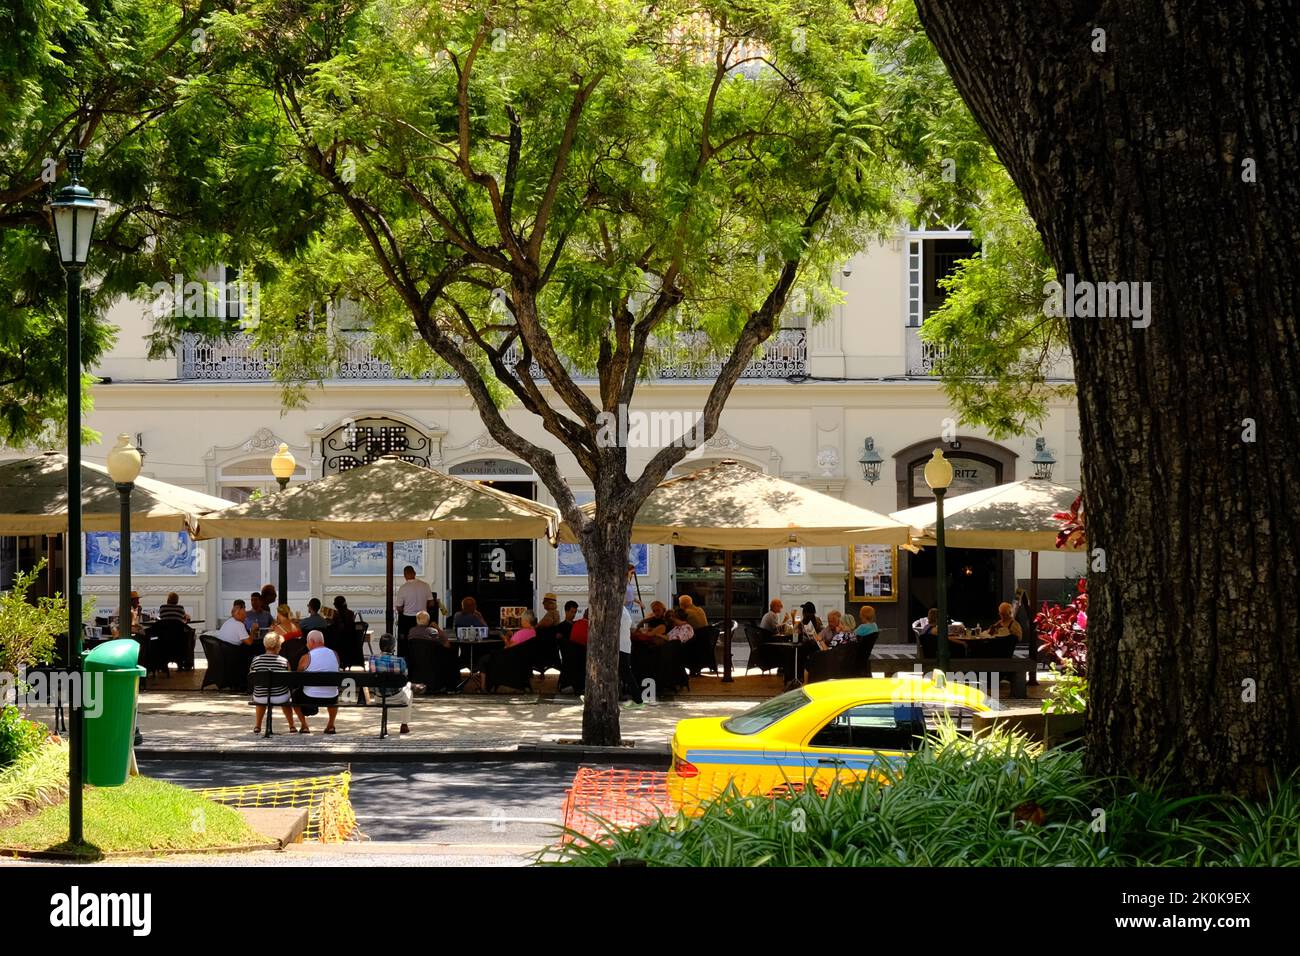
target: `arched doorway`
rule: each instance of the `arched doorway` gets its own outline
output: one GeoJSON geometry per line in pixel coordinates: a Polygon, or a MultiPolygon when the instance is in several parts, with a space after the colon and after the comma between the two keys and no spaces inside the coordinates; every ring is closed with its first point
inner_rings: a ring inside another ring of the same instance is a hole
{"type": "MultiPolygon", "coordinates": [[[[931,502],[934,496],[924,480],[923,468],[937,446],[954,467],[954,479],[947,496],[952,497],[1015,480],[1016,453],[990,441],[961,437],[949,443],[937,438],[913,444],[895,454],[898,479],[898,505],[900,509],[931,502]]],[[[946,548],[946,575],[949,618],[971,625],[992,623],[999,602],[1010,599],[1014,586],[1014,551],[946,548]]],[[[900,571],[903,614],[899,633],[908,636],[907,624],[923,616],[937,602],[936,549],[926,548],[916,554],[904,554],[900,571]]]]}
{"type": "MultiPolygon", "coordinates": [[[[448,609],[454,612],[466,595],[474,597],[481,612],[490,625],[499,625],[501,607],[526,607],[535,610],[534,575],[536,543],[533,539],[478,539],[449,541],[448,590],[448,609]]],[[[451,475],[476,481],[494,488],[529,499],[536,499],[535,475],[530,467],[522,463],[504,459],[480,458],[456,463],[448,470],[451,475]]]]}

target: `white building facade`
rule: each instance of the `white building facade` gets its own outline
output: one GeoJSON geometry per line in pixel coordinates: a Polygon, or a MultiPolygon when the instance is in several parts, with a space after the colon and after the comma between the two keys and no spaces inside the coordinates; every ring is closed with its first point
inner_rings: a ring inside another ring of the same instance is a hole
{"type": "MultiPolygon", "coordinates": [[[[935,281],[971,250],[964,232],[908,233],[860,253],[837,278],[846,298],[829,319],[807,328],[794,318],[757,357],[731,395],[716,435],[678,467],[679,471],[729,458],[886,514],[928,496],[918,471],[935,447],[943,445],[959,471],[953,493],[1027,477],[1039,437],[1057,460],[1054,479],[1078,487],[1081,451],[1073,402],[1055,403],[1038,433],[1006,441],[955,425],[956,415],[929,370],[936,357],[917,337],[918,328],[943,295],[935,281]],[[883,459],[878,481],[869,484],[858,461],[868,438],[883,459]]],[[[282,411],[280,385],[270,378],[275,355],[254,352],[244,340],[213,343],[187,339],[172,360],[148,360],[145,337],[152,327],[147,304],[124,300],[109,317],[121,328],[116,346],[101,364],[88,425],[102,434],[102,445],[85,449],[87,459],[103,461],[118,432],[130,433],[145,453],[144,475],[236,500],[276,489],[269,460],[283,441],[298,459],[294,481],[312,479],[390,452],[551,503],[552,498],[530,467],[492,441],[463,386],[455,379],[403,380],[370,355],[362,332],[332,380],[308,389],[306,406],[282,411]]],[[[854,556],[842,549],[812,548],[739,555],[736,562],[736,616],[756,618],[771,597],[792,605],[812,600],[819,613],[874,603],[882,627],[902,627],[934,600],[933,556],[862,552],[854,579],[854,556]]],[[[587,582],[579,553],[540,542],[427,542],[400,545],[396,566],[410,562],[447,604],[473,592],[486,605],[518,602],[536,607],[547,590],[586,606],[587,582]],[[506,564],[487,562],[492,548],[506,551],[506,564]]],[[[135,586],[147,607],[176,590],[193,616],[216,626],[233,600],[277,579],[274,542],[228,540],[217,542],[145,542],[162,557],[137,559],[135,586]]],[[[290,603],[301,612],[311,595],[327,602],[340,593],[370,620],[382,620],[384,603],[382,544],[369,546],[317,541],[290,543],[290,603]]],[[[955,617],[988,622],[1030,572],[1028,554],[959,552],[952,557],[955,617]]],[[[690,593],[712,610],[720,606],[721,556],[715,553],[655,546],[636,553],[643,599],[690,593]]],[[[680,359],[637,387],[636,410],[691,413],[701,408],[714,374],[702,342],[681,342],[680,359]]],[[[527,412],[508,409],[506,421],[532,441],[554,449],[573,490],[590,498],[590,484],[572,459],[527,412]]],[[[1083,567],[1078,556],[1043,555],[1041,598],[1056,599],[1083,567]]],[[[109,607],[118,587],[112,567],[93,565],[95,549],[89,542],[85,591],[109,607]]],[[[631,449],[631,469],[638,470],[655,449],[631,449]]]]}

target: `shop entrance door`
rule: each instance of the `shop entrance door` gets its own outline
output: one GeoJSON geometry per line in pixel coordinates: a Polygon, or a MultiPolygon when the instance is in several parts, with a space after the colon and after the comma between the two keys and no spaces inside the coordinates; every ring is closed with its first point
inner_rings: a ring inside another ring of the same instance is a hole
{"type": "MultiPolygon", "coordinates": [[[[448,614],[458,609],[463,598],[473,596],[489,627],[499,626],[501,607],[523,606],[537,611],[534,590],[534,565],[535,541],[528,539],[480,539],[450,542],[448,614]]],[[[535,493],[533,482],[484,480],[483,484],[533,500],[535,493]]]]}

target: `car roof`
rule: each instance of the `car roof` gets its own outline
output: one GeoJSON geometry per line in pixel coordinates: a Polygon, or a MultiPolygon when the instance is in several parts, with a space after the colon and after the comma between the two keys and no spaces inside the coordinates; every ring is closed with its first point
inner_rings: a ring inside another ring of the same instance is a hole
{"type": "Polygon", "coordinates": [[[978,709],[991,709],[990,701],[978,688],[948,680],[944,686],[937,686],[931,677],[923,677],[867,678],[855,678],[821,681],[805,685],[803,689],[811,700],[830,702],[849,699],[929,703],[943,703],[969,706],[978,709]]]}

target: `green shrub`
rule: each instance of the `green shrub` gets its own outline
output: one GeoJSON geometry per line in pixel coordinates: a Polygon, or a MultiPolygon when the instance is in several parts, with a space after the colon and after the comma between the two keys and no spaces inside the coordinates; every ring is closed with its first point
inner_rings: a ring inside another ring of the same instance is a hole
{"type": "Polygon", "coordinates": [[[33,604],[27,601],[27,593],[38,581],[45,559],[41,559],[31,570],[17,574],[12,589],[0,593],[0,672],[16,675],[31,665],[49,662],[54,654],[57,635],[67,633],[69,614],[66,602],[62,597],[40,598],[33,604]]]}
{"type": "Polygon", "coordinates": [[[1230,797],[1211,796],[1179,799],[1126,782],[1086,777],[1079,750],[1043,750],[1016,734],[998,730],[970,741],[943,727],[901,768],[886,771],[889,782],[834,786],[824,799],[809,791],[784,799],[745,797],[730,791],[694,819],[680,815],[592,840],[574,833],[572,842],[548,855],[548,863],[606,866],[617,860],[667,866],[969,866],[1300,865],[1300,774],[1285,779],[1267,804],[1252,805],[1230,797]]]}
{"type": "Polygon", "coordinates": [[[1067,660],[1059,671],[1054,663],[1050,668],[1056,676],[1048,695],[1042,702],[1042,714],[1070,714],[1086,712],[1088,692],[1088,683],[1086,678],[1077,673],[1072,662],[1067,660]]]}
{"type": "Polygon", "coordinates": [[[16,707],[0,705],[0,769],[6,768],[22,757],[38,749],[45,740],[48,734],[44,726],[25,719],[16,707]]]}

